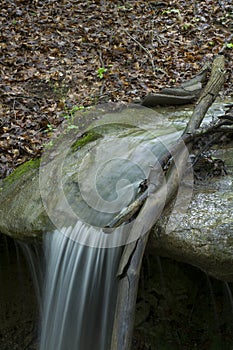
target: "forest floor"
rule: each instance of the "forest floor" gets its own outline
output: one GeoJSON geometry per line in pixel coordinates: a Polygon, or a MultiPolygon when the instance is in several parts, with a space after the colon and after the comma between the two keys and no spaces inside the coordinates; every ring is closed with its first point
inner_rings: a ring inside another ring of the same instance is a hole
{"type": "Polygon", "coordinates": [[[182,0],[148,1],[144,0],[132,1],[106,1],[90,0],[86,1],[68,0],[57,1],[53,0],[2,0],[0,19],[1,36],[0,47],[0,62],[1,68],[0,91],[1,95],[0,108],[0,179],[10,174],[15,167],[29,159],[39,156],[52,131],[58,127],[64,119],[78,109],[96,104],[120,101],[130,103],[164,87],[175,86],[194,75],[209,61],[224,48],[226,60],[226,81],[222,97],[233,97],[232,77],[233,40],[230,36],[233,28],[233,8],[231,0],[205,1],[182,0]]]}

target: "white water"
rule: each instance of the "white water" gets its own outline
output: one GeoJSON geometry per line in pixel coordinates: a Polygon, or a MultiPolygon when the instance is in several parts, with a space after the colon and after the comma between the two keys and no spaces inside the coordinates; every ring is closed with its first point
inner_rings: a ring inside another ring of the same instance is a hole
{"type": "MultiPolygon", "coordinates": [[[[45,256],[47,269],[45,280],[45,286],[42,317],[40,350],[108,350],[110,347],[112,328],[117,292],[117,278],[116,276],[121,248],[93,248],[81,245],[76,241],[71,239],[59,231],[56,231],[52,234],[47,234],[45,238],[45,256]]],[[[75,227],[76,235],[90,228],[81,223],[75,227]]],[[[98,240],[98,230],[93,228],[96,232],[96,239],[98,240]]]]}

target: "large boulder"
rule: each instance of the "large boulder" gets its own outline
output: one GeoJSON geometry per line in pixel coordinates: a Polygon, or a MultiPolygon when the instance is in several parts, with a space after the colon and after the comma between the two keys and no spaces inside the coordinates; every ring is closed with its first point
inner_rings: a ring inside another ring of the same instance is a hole
{"type": "MultiPolygon", "coordinates": [[[[183,114],[168,108],[165,115],[146,108],[130,107],[119,111],[87,113],[78,118],[76,124],[71,128],[71,132],[64,131],[61,137],[53,141],[53,145],[46,150],[41,160],[31,161],[21,166],[0,184],[0,232],[18,239],[28,240],[33,239],[41,239],[43,233],[75,225],[78,219],[94,226],[102,227],[108,223],[117,212],[129,204],[139,190],[139,184],[148,174],[158,155],[166,151],[178,136],[185,123],[183,114]],[[75,131],[83,117],[85,121],[85,129],[75,131]]],[[[171,216],[162,216],[151,234],[150,247],[154,249],[158,255],[174,258],[196,266],[215,277],[227,281],[233,281],[233,209],[233,179],[232,170],[233,147],[214,152],[225,161],[228,175],[199,184],[194,189],[192,198],[185,213],[173,210],[171,216]]],[[[186,117],[189,112],[185,111],[186,117]]]]}
{"type": "Polygon", "coordinates": [[[233,183],[233,178],[232,174],[233,162],[233,147],[230,147],[222,152],[221,157],[225,162],[229,175],[215,179],[209,179],[209,181],[195,187],[192,199],[187,210],[184,214],[178,214],[174,213],[171,217],[167,225],[163,224],[169,220],[166,218],[161,218],[153,233],[151,241],[152,246],[159,255],[173,258],[176,260],[188,263],[197,267],[218,279],[229,281],[233,281],[233,183]]]}

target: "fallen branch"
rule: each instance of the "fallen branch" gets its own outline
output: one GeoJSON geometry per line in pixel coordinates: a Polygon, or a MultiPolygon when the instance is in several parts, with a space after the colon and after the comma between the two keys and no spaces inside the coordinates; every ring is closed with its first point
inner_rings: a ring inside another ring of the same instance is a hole
{"type": "MultiPolygon", "coordinates": [[[[148,196],[145,202],[135,220],[132,228],[129,234],[132,242],[125,247],[121,260],[118,272],[119,282],[119,286],[117,302],[112,337],[111,350],[129,350],[131,347],[131,342],[133,330],[135,308],[138,283],[143,255],[148,240],[150,229],[157,221],[163,208],[172,200],[178,189],[183,174],[185,170],[190,151],[192,147],[192,142],[189,142],[187,146],[183,145],[175,154],[175,162],[172,160],[166,173],[166,182],[155,189],[153,184],[157,181],[155,172],[152,173],[148,189],[148,196]],[[140,237],[134,242],[133,237],[140,237]],[[167,199],[161,202],[161,198],[167,199]]],[[[199,127],[204,117],[206,112],[213,102],[221,89],[224,82],[224,56],[217,56],[213,63],[210,79],[195,108],[192,116],[185,130],[183,135],[194,133],[199,127]]]]}
{"type": "Polygon", "coordinates": [[[198,101],[191,118],[184,132],[185,133],[191,133],[198,129],[207,111],[212,104],[216,98],[224,83],[225,77],[224,56],[221,55],[216,57],[213,63],[212,68],[211,75],[209,80],[207,84],[198,101]]]}
{"type": "Polygon", "coordinates": [[[166,88],[162,89],[159,93],[153,94],[148,94],[142,102],[142,105],[148,107],[153,107],[157,105],[180,105],[185,104],[192,103],[197,100],[201,93],[204,84],[206,80],[207,74],[209,70],[209,64],[206,64],[196,76],[186,81],[177,87],[166,88]]]}
{"type": "MultiPolygon", "coordinates": [[[[155,192],[157,188],[160,184],[158,180],[158,177],[162,169],[165,172],[169,162],[176,153],[179,152],[180,148],[183,147],[184,143],[187,144],[193,140],[194,136],[190,134],[183,135],[171,149],[165,153],[151,169],[148,177],[144,183],[145,189],[141,195],[132,203],[128,207],[123,209],[103,230],[106,233],[112,233],[113,229],[128,221],[133,218],[133,217],[139,210],[143,204],[150,194],[150,193],[155,192]],[[153,183],[152,179],[155,180],[153,183]],[[156,180],[155,178],[156,175],[156,180]]],[[[161,176],[165,176],[162,173],[161,176]]]]}

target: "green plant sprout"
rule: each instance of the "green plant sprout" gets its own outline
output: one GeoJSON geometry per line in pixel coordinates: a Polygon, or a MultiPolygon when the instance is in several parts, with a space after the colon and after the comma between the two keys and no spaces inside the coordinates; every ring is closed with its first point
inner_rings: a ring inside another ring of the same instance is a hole
{"type": "Polygon", "coordinates": [[[44,131],[47,133],[52,133],[54,131],[54,127],[50,124],[47,124],[47,129],[44,131]]]}
{"type": "Polygon", "coordinates": [[[68,130],[73,129],[78,129],[80,128],[76,125],[74,123],[75,112],[78,111],[84,110],[86,108],[83,106],[73,106],[70,110],[66,110],[66,114],[64,115],[64,119],[66,119],[68,124],[67,128],[68,130]]]}
{"type": "Polygon", "coordinates": [[[99,67],[101,68],[98,68],[97,72],[97,76],[101,79],[105,78],[104,77],[104,73],[108,72],[107,71],[107,68],[103,67],[99,67]]]}
{"type": "Polygon", "coordinates": [[[233,47],[233,43],[227,43],[226,47],[229,49],[232,49],[233,47]]]}
{"type": "Polygon", "coordinates": [[[162,13],[162,15],[167,14],[173,13],[177,13],[180,14],[180,10],[179,9],[175,9],[173,8],[171,9],[163,10],[162,13]]]}
{"type": "Polygon", "coordinates": [[[191,28],[193,25],[190,23],[184,23],[182,26],[183,30],[187,30],[191,28]]]}

